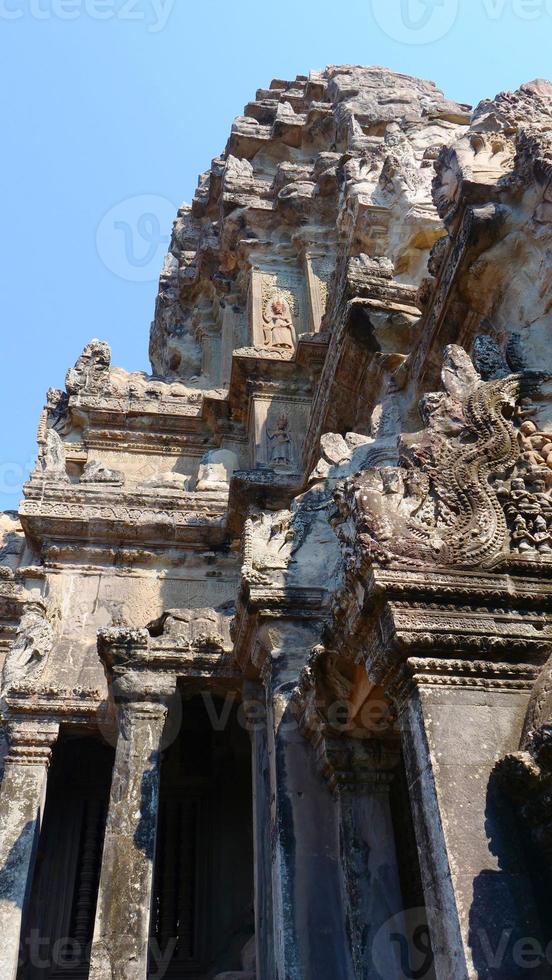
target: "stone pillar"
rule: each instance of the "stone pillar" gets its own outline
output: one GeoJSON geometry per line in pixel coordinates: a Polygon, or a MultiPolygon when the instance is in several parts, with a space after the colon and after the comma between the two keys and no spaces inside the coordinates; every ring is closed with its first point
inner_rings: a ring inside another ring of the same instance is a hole
{"type": "Polygon", "coordinates": [[[277,980],[349,980],[353,976],[351,956],[340,899],[339,847],[336,802],[327,783],[318,770],[313,748],[299,729],[290,702],[300,667],[306,660],[304,647],[301,651],[273,650],[265,675],[267,694],[268,750],[270,780],[274,947],[277,980]]]}
{"type": "Polygon", "coordinates": [[[167,716],[169,702],[175,691],[176,678],[133,669],[147,652],[148,636],[145,631],[110,630],[100,643],[100,654],[107,665],[118,713],[119,730],[106,829],[90,967],[90,980],[146,980],[147,974],[159,791],[161,742],[167,716]]]}
{"type": "Polygon", "coordinates": [[[90,979],[97,980],[112,977],[116,980],[146,980],[158,802],[160,777],[160,746],[167,713],[167,705],[161,701],[128,703],[119,706],[119,732],[106,830],[91,960],[90,979]]]}
{"type": "Polygon", "coordinates": [[[424,673],[423,661],[416,661],[419,665],[399,695],[400,721],[406,770],[420,857],[422,877],[438,980],[477,980],[506,976],[511,980],[527,976],[529,962],[539,966],[538,978],[551,975],[543,954],[539,965],[535,945],[543,942],[532,886],[522,860],[523,846],[509,808],[493,784],[491,773],[498,759],[517,747],[529,695],[497,677],[478,682],[472,664],[462,677],[459,665],[438,683],[424,673]]]}
{"type": "Polygon", "coordinates": [[[0,977],[4,980],[16,980],[20,948],[22,919],[26,908],[33,876],[34,862],[44,807],[48,769],[52,747],[60,730],[57,722],[38,718],[27,717],[11,721],[9,725],[9,747],[0,794],[0,916],[1,932],[0,955],[0,977]]]}

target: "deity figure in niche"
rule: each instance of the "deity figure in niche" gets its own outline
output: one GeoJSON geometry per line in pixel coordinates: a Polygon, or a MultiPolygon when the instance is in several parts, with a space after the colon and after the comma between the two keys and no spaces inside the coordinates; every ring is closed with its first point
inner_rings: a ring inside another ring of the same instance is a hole
{"type": "Polygon", "coordinates": [[[278,418],[276,424],[276,428],[271,431],[267,425],[267,436],[269,444],[269,460],[271,465],[281,467],[281,466],[290,467],[293,465],[293,448],[292,439],[288,431],[289,423],[287,416],[282,413],[278,418]]]}
{"type": "Polygon", "coordinates": [[[289,303],[283,294],[277,293],[266,301],[263,313],[263,329],[265,346],[271,349],[286,351],[294,351],[294,328],[289,303]]]}

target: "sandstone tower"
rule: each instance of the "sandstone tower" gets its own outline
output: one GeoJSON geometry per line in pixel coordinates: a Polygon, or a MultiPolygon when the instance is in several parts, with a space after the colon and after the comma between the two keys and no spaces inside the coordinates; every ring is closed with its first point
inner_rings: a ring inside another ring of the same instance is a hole
{"type": "Polygon", "coordinates": [[[225,151],[201,177],[193,203],[179,210],[161,279],[150,343],[151,376],[111,367],[109,344],[93,339],[67,376],[65,391],[50,390],[39,427],[37,462],[17,514],[0,515],[1,786],[0,791],[0,980],[255,980],[379,980],[549,977],[552,973],[550,883],[552,840],[552,432],[552,84],[537,80],[472,108],[447,101],[435,85],[379,68],[332,67],[261,89],[233,125],[225,151]]]}

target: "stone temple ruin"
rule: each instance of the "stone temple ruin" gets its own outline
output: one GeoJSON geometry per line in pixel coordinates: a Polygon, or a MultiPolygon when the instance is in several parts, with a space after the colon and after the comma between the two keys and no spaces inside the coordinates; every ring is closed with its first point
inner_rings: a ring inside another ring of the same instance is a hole
{"type": "Polygon", "coordinates": [[[263,88],[235,121],[225,152],[200,179],[194,203],[179,210],[161,280],[150,344],[152,376],[111,367],[109,345],[93,339],[68,374],[65,391],[49,390],[38,433],[38,460],[18,512],[0,516],[0,642],[3,780],[0,793],[0,980],[207,980],[375,980],[551,977],[552,971],[550,880],[552,860],[552,147],[552,84],[539,80],[471,107],[447,101],[433,84],[378,68],[334,67],[263,88]]]}

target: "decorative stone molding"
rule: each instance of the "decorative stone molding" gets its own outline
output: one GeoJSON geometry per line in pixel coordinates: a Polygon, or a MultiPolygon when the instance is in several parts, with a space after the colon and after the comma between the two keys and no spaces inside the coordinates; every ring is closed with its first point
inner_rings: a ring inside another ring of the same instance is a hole
{"type": "Polygon", "coordinates": [[[29,716],[22,718],[13,719],[9,722],[8,731],[9,750],[5,760],[5,768],[24,766],[41,766],[48,767],[51,756],[52,748],[57,739],[59,727],[58,723],[51,718],[29,716]]]}

